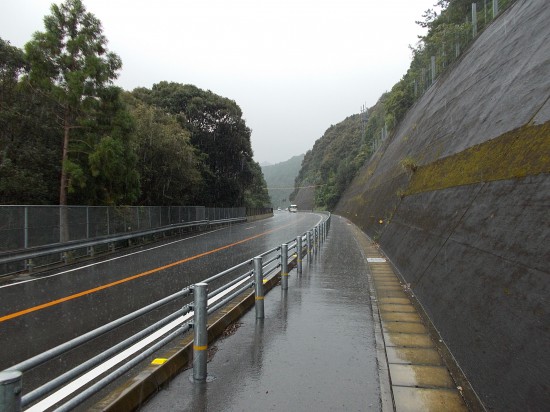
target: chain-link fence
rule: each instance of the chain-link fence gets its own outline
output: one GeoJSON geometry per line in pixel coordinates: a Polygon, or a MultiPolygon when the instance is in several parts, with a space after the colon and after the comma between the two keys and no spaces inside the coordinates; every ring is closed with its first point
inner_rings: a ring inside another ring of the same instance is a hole
{"type": "MultiPolygon", "coordinates": [[[[517,0],[476,0],[470,2],[465,9],[460,10],[465,14],[461,14],[460,23],[452,23],[443,21],[434,32],[429,42],[415,52],[418,58],[407,75],[410,82],[407,86],[414,102],[420,99],[424,94],[435,82],[438,77],[442,74],[454,63],[485,28],[498,16],[512,5],[517,0]]],[[[371,143],[371,149],[374,153],[388,136],[392,125],[385,124],[375,135],[371,143]]]]}
{"type": "Polygon", "coordinates": [[[246,217],[246,208],[206,208],[202,206],[135,206],[115,207],[93,206],[69,206],[65,207],[66,220],[68,229],[64,239],[60,229],[63,225],[62,206],[35,206],[1,205],[0,210],[0,251],[8,251],[17,250],[69,241],[92,239],[104,236],[112,236],[132,232],[136,232],[183,223],[210,220],[215,220],[246,217]]]}
{"type": "Polygon", "coordinates": [[[242,207],[236,208],[205,208],[205,219],[212,221],[220,220],[225,219],[231,219],[246,216],[246,209],[242,207]]]}
{"type": "Polygon", "coordinates": [[[490,23],[501,13],[517,0],[478,0],[471,2],[468,12],[464,15],[464,23],[460,24],[441,24],[439,30],[433,35],[434,39],[430,44],[426,46],[425,62],[424,66],[415,78],[411,86],[414,88],[415,98],[423,93],[434,83],[436,78],[450,65],[461,56],[462,53],[470,44],[485,28],[490,23]]]}

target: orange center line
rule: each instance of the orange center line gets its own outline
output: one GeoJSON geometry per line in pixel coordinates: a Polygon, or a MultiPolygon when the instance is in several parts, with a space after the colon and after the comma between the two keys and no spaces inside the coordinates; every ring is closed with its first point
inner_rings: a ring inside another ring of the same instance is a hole
{"type": "Polygon", "coordinates": [[[32,307],[16,312],[0,317],[0,323],[15,318],[59,304],[115,286],[158,272],[205,256],[224,250],[266,235],[277,230],[295,223],[295,221],[286,225],[281,226],[241,240],[218,248],[214,249],[165,265],[128,277],[100,286],[80,292],[55,300],[32,307]]]}

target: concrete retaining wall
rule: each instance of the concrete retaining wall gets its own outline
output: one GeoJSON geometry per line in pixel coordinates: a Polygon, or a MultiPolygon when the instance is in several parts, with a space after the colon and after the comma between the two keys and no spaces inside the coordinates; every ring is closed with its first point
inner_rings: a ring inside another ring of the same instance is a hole
{"type": "Polygon", "coordinates": [[[550,275],[550,41],[550,9],[544,0],[519,1],[492,24],[463,56],[453,69],[439,78],[355,179],[335,211],[351,219],[378,242],[411,287],[483,403],[488,410],[544,410],[550,403],[549,309],[550,275]]]}

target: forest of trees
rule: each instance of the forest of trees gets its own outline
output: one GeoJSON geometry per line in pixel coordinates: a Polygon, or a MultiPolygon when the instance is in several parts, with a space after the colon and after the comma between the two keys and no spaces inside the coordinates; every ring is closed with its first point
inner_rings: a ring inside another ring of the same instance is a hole
{"type": "MultiPolygon", "coordinates": [[[[472,0],[438,0],[433,6],[440,10],[439,14],[433,9],[425,10],[422,20],[415,22],[421,27],[427,29],[426,35],[420,36],[417,45],[411,46],[412,60],[406,74],[387,92],[382,95],[374,106],[369,108],[365,119],[364,114],[351,116],[336,125],[329,128],[325,133],[306,154],[300,171],[295,182],[295,187],[315,185],[315,208],[332,210],[359,169],[371,155],[382,138],[382,134],[391,139],[392,133],[411,107],[431,85],[431,57],[435,60],[435,77],[440,74],[453,63],[475,38],[472,26],[472,0]]],[[[477,0],[477,34],[493,19],[492,10],[493,0],[477,0]]],[[[511,5],[515,0],[497,0],[500,12],[511,5]]],[[[289,197],[293,200],[299,190],[297,188],[289,197]]]]}
{"type": "Polygon", "coordinates": [[[44,18],[45,32],[36,32],[22,50],[0,38],[0,204],[185,205],[262,207],[270,203],[266,185],[259,165],[254,160],[250,141],[251,133],[242,116],[242,111],[234,101],[190,85],[162,82],[149,89],[139,88],[129,93],[113,84],[122,65],[120,58],[107,50],[107,40],[103,34],[100,21],[86,10],[81,0],[67,0],[60,5],[52,5],[50,14],[44,18]]]}

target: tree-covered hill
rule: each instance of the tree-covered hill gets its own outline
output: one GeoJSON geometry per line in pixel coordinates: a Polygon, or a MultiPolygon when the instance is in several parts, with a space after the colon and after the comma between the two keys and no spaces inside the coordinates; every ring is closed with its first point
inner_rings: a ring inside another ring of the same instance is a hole
{"type": "Polygon", "coordinates": [[[52,5],[50,15],[44,17],[45,31],[35,33],[22,51],[0,38],[0,204],[175,205],[197,204],[222,207],[237,206],[260,207],[270,204],[267,190],[260,166],[254,161],[250,142],[251,132],[242,117],[242,111],[234,101],[191,85],[161,82],[150,89],[139,88],[130,93],[112,85],[122,64],[119,56],[107,50],[107,40],[103,34],[100,21],[86,10],[82,0],[67,0],[59,5],[52,5]]]}
{"type": "Polygon", "coordinates": [[[271,201],[271,205],[276,208],[278,207],[285,208],[288,206],[290,194],[293,190],[295,179],[301,167],[304,156],[303,154],[293,157],[289,160],[272,165],[262,166],[262,170],[268,189],[269,194],[271,201]]]}
{"type": "MultiPolygon", "coordinates": [[[[434,6],[440,9],[439,13],[433,9],[426,10],[423,15],[423,20],[416,22],[423,28],[429,29],[424,36],[419,36],[419,41],[411,47],[412,59],[409,68],[402,78],[371,107],[364,113],[350,116],[335,126],[331,126],[306,154],[302,166],[295,183],[295,189],[291,196],[291,200],[297,196],[301,187],[315,186],[314,205],[317,208],[332,210],[359,169],[385,139],[391,140],[399,122],[403,119],[408,111],[437,78],[452,66],[480,32],[487,26],[493,17],[492,5],[488,6],[488,2],[477,2],[477,13],[472,15],[472,0],[438,0],[434,6]]],[[[515,0],[499,0],[500,11],[510,6],[515,0]]]]}
{"type": "MultiPolygon", "coordinates": [[[[296,179],[296,186],[317,186],[315,193],[315,205],[332,210],[340,195],[351,180],[358,167],[362,162],[361,149],[361,140],[362,124],[360,115],[352,115],[336,125],[332,125],[314,145],[313,149],[307,152],[304,158],[301,169],[296,179]]],[[[297,195],[297,190],[291,196],[292,200],[297,195]]]]}

